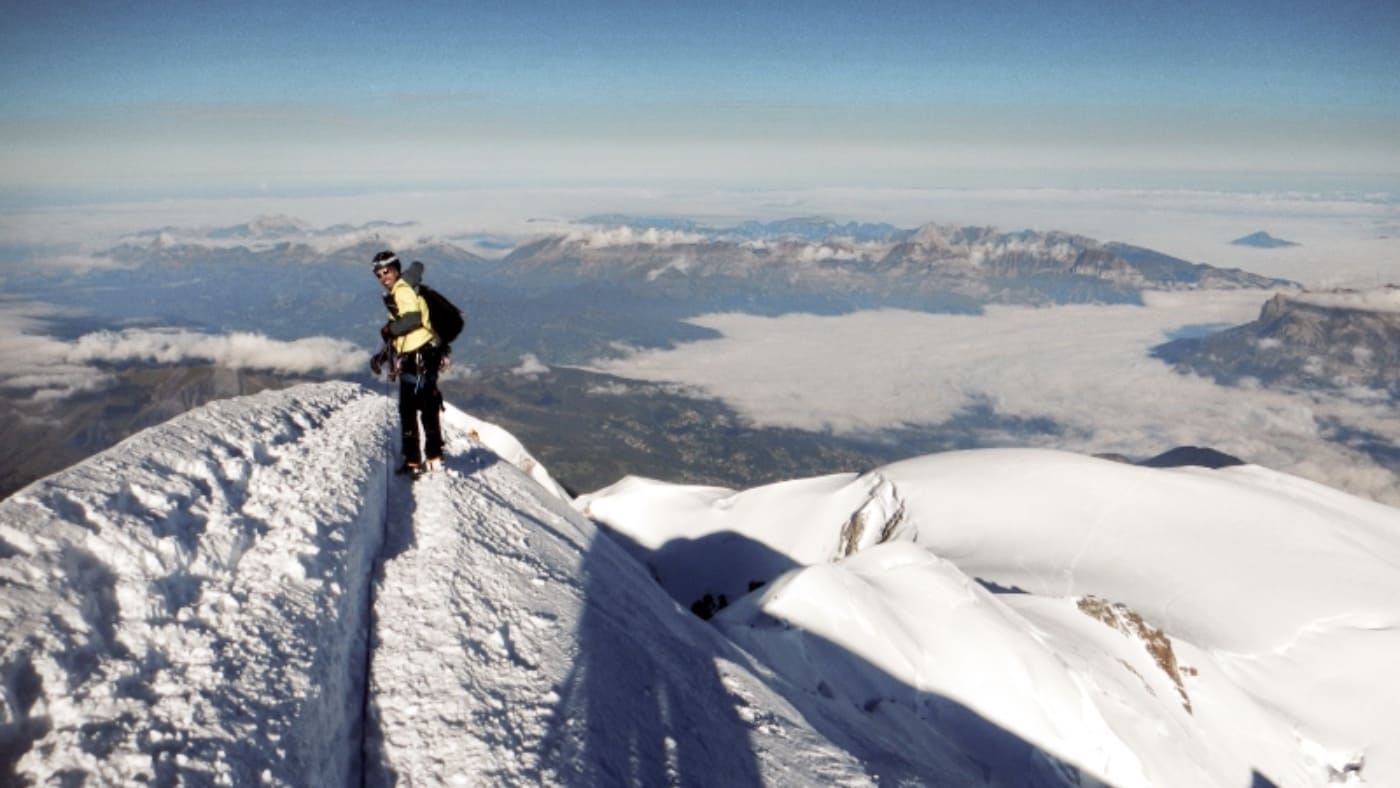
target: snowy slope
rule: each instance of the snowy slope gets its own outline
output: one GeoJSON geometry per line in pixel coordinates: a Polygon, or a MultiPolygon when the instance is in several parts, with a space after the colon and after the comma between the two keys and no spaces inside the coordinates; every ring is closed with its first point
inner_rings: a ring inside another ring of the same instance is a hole
{"type": "Polygon", "coordinates": [[[630,478],[575,502],[587,514],[617,531],[680,603],[690,604],[703,594],[733,602],[759,582],[767,585],[716,614],[715,622],[731,638],[807,691],[804,713],[836,741],[855,750],[891,742],[943,741],[987,767],[1042,775],[1066,762],[1116,785],[1247,785],[1260,778],[1282,785],[1316,785],[1347,778],[1382,786],[1400,783],[1400,548],[1400,511],[1258,467],[1153,469],[1044,450],[987,450],[934,455],[894,464],[864,475],[839,475],[736,492],[630,478]],[[856,727],[844,711],[854,707],[869,712],[856,727]]]}
{"type": "Polygon", "coordinates": [[[636,562],[575,512],[565,499],[504,461],[512,455],[460,439],[463,434],[487,436],[481,423],[454,410],[449,417],[453,448],[446,472],[396,492],[376,598],[371,686],[368,783],[373,784],[538,785],[799,785],[866,782],[860,763],[809,730],[792,708],[757,679],[750,659],[667,597],[636,562]]]}
{"type": "Polygon", "coordinates": [[[0,733],[0,783],[82,774],[109,786],[167,779],[291,782],[308,773],[325,775],[328,784],[345,784],[357,767],[345,754],[359,743],[357,692],[365,671],[363,643],[371,567],[381,538],[386,498],[383,450],[393,409],[388,401],[348,386],[327,386],[286,397],[268,394],[224,402],[144,432],[87,461],[22,490],[0,504],[0,668],[4,726],[0,733]]]}
{"type": "Polygon", "coordinates": [[[413,484],[390,474],[396,417],[392,400],[359,386],[333,382],[215,403],[148,431],[0,502],[0,783],[367,785],[1120,785],[1399,785],[1400,512],[1257,467],[1156,470],[1050,451],[964,451],[740,492],[629,479],[573,502],[510,434],[449,407],[447,468],[413,484]],[[709,623],[685,610],[709,593],[709,623]]]}
{"type": "Polygon", "coordinates": [[[709,627],[677,607],[628,556],[569,507],[547,472],[507,433],[450,409],[447,470],[413,485],[387,473],[396,418],[391,400],[354,385],[332,383],[216,403],[149,430],[0,504],[0,785],[53,782],[326,785],[371,784],[655,784],[718,781],[728,784],[865,783],[858,760],[827,743],[757,676],[763,671],[709,627]]]}

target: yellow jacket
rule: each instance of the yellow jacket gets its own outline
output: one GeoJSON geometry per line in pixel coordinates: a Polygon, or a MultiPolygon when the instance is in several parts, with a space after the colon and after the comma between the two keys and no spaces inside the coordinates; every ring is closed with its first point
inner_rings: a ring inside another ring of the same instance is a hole
{"type": "Polygon", "coordinates": [[[393,342],[395,351],[399,353],[411,353],[423,347],[434,339],[427,307],[423,300],[408,283],[400,279],[394,284],[389,293],[390,298],[386,302],[392,300],[390,311],[390,320],[395,332],[401,329],[408,329],[403,334],[395,336],[393,342]],[[414,313],[419,316],[417,320],[408,317],[414,313]]]}

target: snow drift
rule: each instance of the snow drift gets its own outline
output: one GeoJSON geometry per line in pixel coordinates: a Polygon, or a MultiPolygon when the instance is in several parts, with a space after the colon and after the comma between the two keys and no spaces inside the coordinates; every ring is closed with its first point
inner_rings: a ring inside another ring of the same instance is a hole
{"type": "Polygon", "coordinates": [[[1008,767],[1041,780],[1065,762],[1115,785],[1246,785],[1261,778],[1280,785],[1322,784],[1350,776],[1383,786],[1400,782],[1400,684],[1392,676],[1400,651],[1400,511],[1256,466],[1155,469],[1047,450],[977,450],[911,459],[872,471],[778,484],[741,492],[628,479],[577,501],[585,513],[619,533],[678,601],[714,618],[724,633],[805,691],[809,720],[843,707],[868,711],[854,750],[907,761],[931,726],[939,743],[994,770],[1008,767]],[[1009,749],[979,729],[993,723],[1019,740],[1009,749]]]}
{"type": "Polygon", "coordinates": [[[742,492],[629,479],[574,502],[507,432],[449,407],[446,469],[412,484],[389,474],[395,417],[392,400],[353,384],[327,383],[215,403],[148,431],[0,502],[0,783],[48,783],[656,785],[966,784],[1013,785],[1300,785],[1400,783],[1400,694],[1392,672],[1400,657],[1400,512],[1257,467],[1159,470],[1048,451],[974,451],[917,458],[869,472],[798,480],[742,492]]]}

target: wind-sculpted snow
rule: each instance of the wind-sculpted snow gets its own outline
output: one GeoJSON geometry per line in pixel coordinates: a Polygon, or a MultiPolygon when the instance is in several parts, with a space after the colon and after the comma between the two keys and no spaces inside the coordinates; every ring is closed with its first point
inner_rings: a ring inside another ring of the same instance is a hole
{"type": "Polygon", "coordinates": [[[369,571],[381,540],[385,500],[384,451],[392,412],[390,402],[353,385],[329,384],[289,396],[267,393],[196,410],[38,483],[0,503],[0,711],[0,783],[89,779],[106,786],[145,783],[300,783],[307,774],[325,775],[325,784],[345,784],[359,765],[344,754],[358,745],[369,571]]]}
{"type": "Polygon", "coordinates": [[[1069,765],[1115,785],[1242,785],[1259,776],[1281,785],[1318,785],[1349,776],[1379,785],[1400,781],[1400,686],[1390,675],[1400,660],[1400,511],[1259,467],[1154,469],[1044,450],[981,450],[928,456],[890,465],[865,475],[845,474],[742,491],[682,487],[633,478],[578,500],[576,505],[623,536],[679,602],[698,605],[727,635],[805,691],[803,713],[837,743],[873,756],[895,774],[915,747],[961,751],[994,773],[1003,768],[1049,780],[1069,765]],[[868,712],[861,724],[850,725],[850,708],[868,712]]]}

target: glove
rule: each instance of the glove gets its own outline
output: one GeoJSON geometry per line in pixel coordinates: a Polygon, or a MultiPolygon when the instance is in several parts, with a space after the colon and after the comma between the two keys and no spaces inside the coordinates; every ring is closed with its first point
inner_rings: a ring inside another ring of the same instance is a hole
{"type": "Polygon", "coordinates": [[[384,341],[388,341],[392,338],[391,329],[391,324],[387,322],[380,328],[380,336],[384,341]]]}
{"type": "Polygon", "coordinates": [[[377,377],[381,372],[383,365],[386,360],[384,354],[381,352],[372,356],[370,360],[370,368],[373,375],[377,377]]]}

